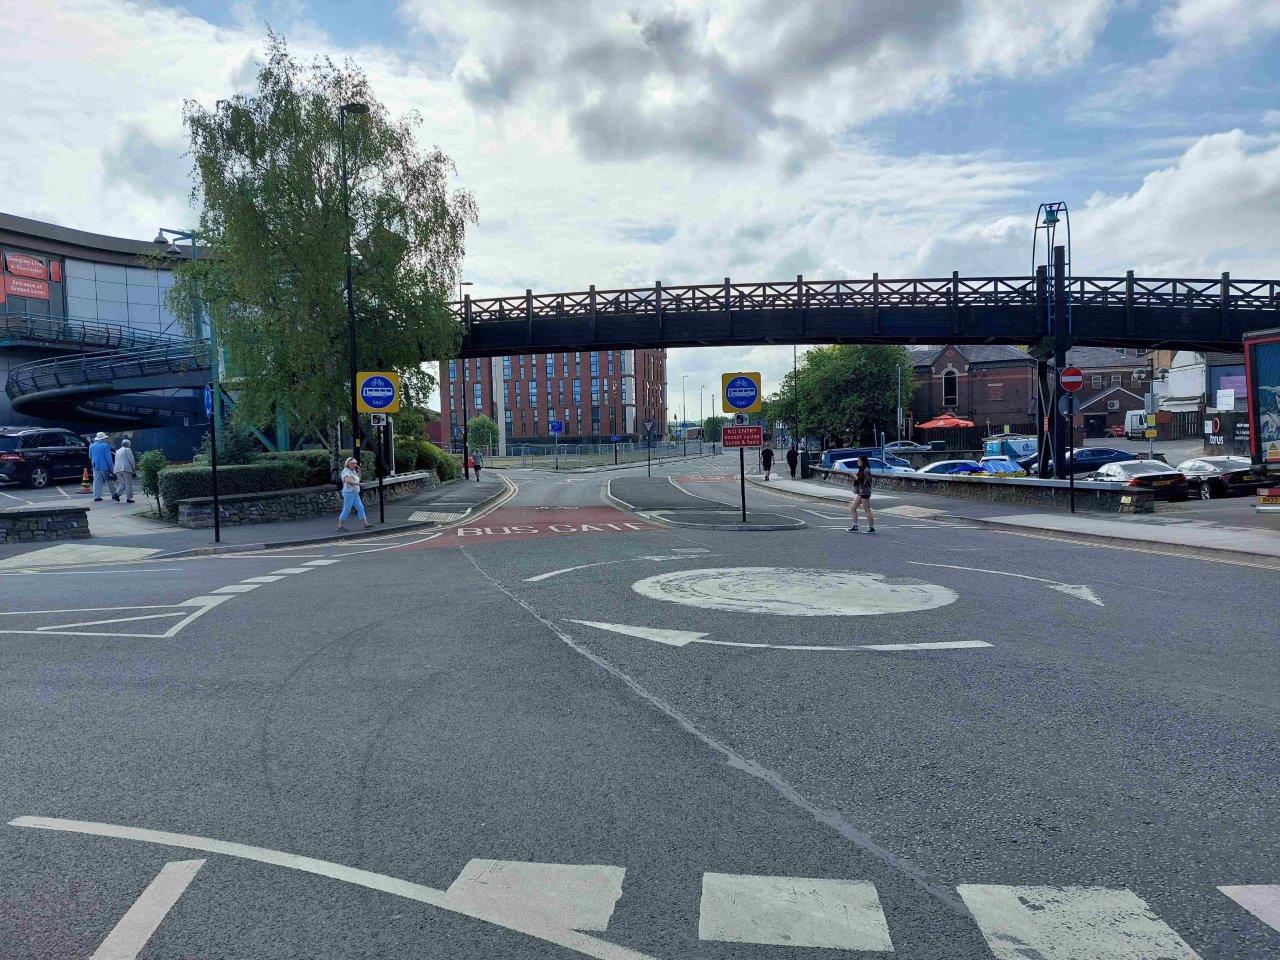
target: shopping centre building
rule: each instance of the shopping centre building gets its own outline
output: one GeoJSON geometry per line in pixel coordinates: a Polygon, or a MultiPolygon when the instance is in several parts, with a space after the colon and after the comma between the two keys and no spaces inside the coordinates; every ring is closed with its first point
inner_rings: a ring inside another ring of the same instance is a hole
{"type": "Polygon", "coordinates": [[[200,377],[186,333],[164,302],[173,281],[171,267],[181,259],[166,257],[164,248],[150,242],[106,236],[0,213],[0,376],[6,384],[0,399],[0,426],[57,425],[83,432],[100,429],[134,431],[145,446],[161,447],[179,456],[189,453],[205,431],[201,405],[191,388],[200,377]]]}

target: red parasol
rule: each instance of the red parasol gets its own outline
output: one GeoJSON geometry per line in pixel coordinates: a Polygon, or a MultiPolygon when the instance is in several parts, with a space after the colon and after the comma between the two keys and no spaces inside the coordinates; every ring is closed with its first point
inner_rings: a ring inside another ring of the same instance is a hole
{"type": "Polygon", "coordinates": [[[929,429],[963,427],[972,427],[975,425],[972,421],[959,418],[950,414],[945,414],[922,423],[915,424],[915,429],[929,429]]]}

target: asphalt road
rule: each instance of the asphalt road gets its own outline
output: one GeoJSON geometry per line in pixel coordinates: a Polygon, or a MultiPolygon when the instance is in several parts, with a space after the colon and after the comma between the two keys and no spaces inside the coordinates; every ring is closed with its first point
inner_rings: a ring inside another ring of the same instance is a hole
{"type": "MultiPolygon", "coordinates": [[[[1279,751],[1276,571],[976,529],[932,516],[924,499],[877,497],[877,535],[847,534],[841,509],[750,488],[750,509],[804,519],[805,529],[764,534],[671,528],[607,499],[609,481],[645,474],[640,470],[571,476],[514,471],[515,495],[462,527],[270,553],[0,570],[0,811],[0,940],[0,956],[23,957],[813,958],[832,955],[1051,960],[1275,957],[1280,951],[1279,751]]],[[[734,505],[736,457],[663,467],[683,492],[734,505]]]]}

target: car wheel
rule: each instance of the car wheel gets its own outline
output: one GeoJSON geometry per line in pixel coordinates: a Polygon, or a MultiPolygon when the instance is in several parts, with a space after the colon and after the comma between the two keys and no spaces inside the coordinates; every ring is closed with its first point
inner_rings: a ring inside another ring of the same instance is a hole
{"type": "Polygon", "coordinates": [[[41,489],[46,487],[49,482],[49,474],[46,468],[40,467],[33,467],[30,472],[28,480],[29,486],[35,489],[41,489]]]}
{"type": "Polygon", "coordinates": [[[1199,491],[1199,498],[1202,500],[1208,500],[1212,499],[1212,492],[1210,484],[1207,481],[1201,484],[1199,491]]]}

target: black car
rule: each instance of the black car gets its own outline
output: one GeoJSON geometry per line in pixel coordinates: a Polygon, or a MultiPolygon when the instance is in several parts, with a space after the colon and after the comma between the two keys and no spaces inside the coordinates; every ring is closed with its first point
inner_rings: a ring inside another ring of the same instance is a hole
{"type": "MultiPolygon", "coordinates": [[[[1078,475],[1097,471],[1107,464],[1132,461],[1141,458],[1132,451],[1126,451],[1108,447],[1078,447],[1068,453],[1067,465],[1071,474],[1078,475]]],[[[1052,458],[1049,462],[1049,473],[1055,476],[1052,458]]],[[[1164,455],[1156,454],[1155,460],[1164,462],[1164,455]]],[[[1066,476],[1065,470],[1061,476],[1066,476]]]]}
{"type": "Polygon", "coordinates": [[[1187,477],[1190,494],[1205,500],[1240,494],[1253,494],[1260,487],[1269,483],[1265,477],[1254,475],[1250,460],[1244,457],[1224,455],[1195,458],[1180,463],[1177,469],[1187,477]]]}
{"type": "Polygon", "coordinates": [[[25,484],[38,489],[56,480],[80,479],[85,468],[90,466],[87,442],[80,436],[66,429],[47,428],[9,427],[0,429],[0,483],[14,483],[25,484]]]}
{"type": "Polygon", "coordinates": [[[1083,479],[1091,482],[1116,484],[1131,488],[1152,490],[1155,499],[1176,500],[1187,500],[1187,477],[1162,462],[1132,460],[1107,464],[1095,473],[1087,475],[1083,479]]]}

